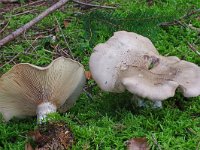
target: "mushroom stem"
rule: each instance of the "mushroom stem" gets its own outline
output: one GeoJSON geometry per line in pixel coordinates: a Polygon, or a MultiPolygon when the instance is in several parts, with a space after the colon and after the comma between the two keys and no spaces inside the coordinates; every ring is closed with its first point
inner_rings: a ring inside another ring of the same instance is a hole
{"type": "MultiPolygon", "coordinates": [[[[146,101],[147,100],[145,100],[142,98],[136,95],[133,95],[132,99],[137,106],[140,107],[148,107],[148,105],[146,101]]],[[[162,108],[162,101],[153,101],[153,105],[152,108],[162,108]]]]}
{"type": "Polygon", "coordinates": [[[162,108],[162,101],[154,101],[153,104],[153,108],[162,108]]]}
{"type": "Polygon", "coordinates": [[[36,110],[37,116],[37,120],[38,124],[41,124],[44,119],[46,118],[47,114],[51,113],[56,112],[57,108],[56,106],[49,102],[45,102],[43,103],[42,103],[37,106],[37,112],[36,110]]]}
{"type": "Polygon", "coordinates": [[[144,99],[138,99],[137,102],[139,107],[147,107],[146,103],[144,99]]]}
{"type": "Polygon", "coordinates": [[[145,100],[140,97],[136,95],[133,95],[132,99],[137,106],[140,107],[147,107],[145,100]]]}

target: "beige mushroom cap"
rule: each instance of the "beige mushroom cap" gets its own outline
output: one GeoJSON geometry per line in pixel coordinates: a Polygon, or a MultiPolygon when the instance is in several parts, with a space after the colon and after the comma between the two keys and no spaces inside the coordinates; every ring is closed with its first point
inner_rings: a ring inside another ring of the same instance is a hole
{"type": "Polygon", "coordinates": [[[126,89],[132,93],[144,98],[148,98],[152,100],[163,100],[168,98],[174,96],[175,90],[179,87],[183,92],[184,96],[191,97],[200,95],[200,67],[192,63],[180,60],[179,58],[173,56],[169,57],[164,57],[159,55],[156,49],[148,38],[142,36],[135,33],[128,32],[124,31],[119,31],[114,34],[108,41],[102,44],[98,44],[94,49],[94,51],[91,56],[89,64],[90,66],[90,70],[94,79],[100,87],[103,90],[111,92],[122,92],[126,89]]]}
{"type": "Polygon", "coordinates": [[[9,71],[0,78],[0,111],[5,119],[7,121],[14,117],[34,116],[36,113],[37,106],[43,103],[48,102],[57,107],[61,109],[61,111],[65,111],[71,107],[74,103],[78,95],[80,94],[85,82],[84,70],[83,66],[79,63],[68,58],[61,57],[54,60],[51,64],[46,67],[39,67],[31,64],[25,63],[17,64],[9,71]],[[62,105],[67,107],[61,107],[62,105]]]}

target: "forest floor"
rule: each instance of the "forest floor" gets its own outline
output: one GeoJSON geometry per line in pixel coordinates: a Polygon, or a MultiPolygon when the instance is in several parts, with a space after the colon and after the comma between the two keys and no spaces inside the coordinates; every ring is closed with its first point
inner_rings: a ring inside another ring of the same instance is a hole
{"type": "MultiPolygon", "coordinates": [[[[196,0],[154,0],[148,2],[144,0],[102,0],[100,3],[92,0],[92,3],[117,7],[113,9],[109,9],[85,6],[70,2],[41,21],[23,34],[0,49],[0,70],[2,74],[9,70],[14,64],[26,62],[41,66],[47,65],[54,59],[60,56],[71,57],[69,51],[71,51],[74,58],[81,63],[88,70],[88,61],[91,53],[94,46],[105,41],[112,36],[115,31],[124,30],[138,33],[151,39],[160,54],[167,56],[176,56],[181,59],[195,63],[200,66],[200,56],[198,52],[200,49],[200,13],[195,11],[200,9],[200,2],[196,0]],[[163,25],[164,21],[169,23],[163,25]]],[[[146,137],[148,140],[148,144],[152,150],[200,150],[200,97],[192,98],[184,98],[182,94],[178,92],[174,97],[164,101],[163,109],[137,108],[131,101],[131,94],[127,92],[121,94],[117,94],[104,92],[98,88],[93,80],[89,80],[85,88],[86,92],[83,93],[77,101],[76,105],[64,114],[59,114],[55,115],[54,119],[65,121],[74,135],[76,141],[72,148],[75,150],[94,150],[125,149],[125,141],[137,137],[146,137]]],[[[8,4],[0,4],[0,39],[12,32],[32,19],[57,1],[22,1],[18,3],[8,4]]],[[[28,133],[37,126],[36,116],[25,119],[17,119],[15,118],[6,123],[0,118],[0,150],[23,150],[28,140],[28,133]]]]}

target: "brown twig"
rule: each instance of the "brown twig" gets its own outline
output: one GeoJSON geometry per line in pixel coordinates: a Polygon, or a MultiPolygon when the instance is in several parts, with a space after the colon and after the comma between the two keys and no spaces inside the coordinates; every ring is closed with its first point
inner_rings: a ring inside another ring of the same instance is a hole
{"type": "Polygon", "coordinates": [[[200,146],[200,140],[197,145],[196,150],[199,150],[200,146]]]}
{"type": "Polygon", "coordinates": [[[17,0],[0,0],[0,4],[1,2],[4,3],[10,3],[17,2],[17,0]]]}
{"type": "Polygon", "coordinates": [[[67,56],[69,56],[69,54],[68,53],[64,51],[64,48],[59,50],[62,52],[67,56]]]}
{"type": "Polygon", "coordinates": [[[117,7],[107,6],[101,5],[97,5],[89,3],[85,3],[77,0],[73,0],[73,2],[83,5],[89,6],[92,7],[96,7],[110,9],[114,9],[117,7]]]}
{"type": "Polygon", "coordinates": [[[152,6],[154,2],[154,0],[146,0],[148,5],[148,6],[152,6]]]}
{"type": "MultiPolygon", "coordinates": [[[[29,42],[27,38],[25,33],[27,32],[24,32],[24,38],[26,41],[30,46],[31,47],[34,49],[36,48],[32,45],[33,44],[29,42]]],[[[36,41],[35,39],[33,43],[36,41]]]]}
{"type": "Polygon", "coordinates": [[[168,26],[172,26],[176,25],[181,24],[179,20],[175,20],[171,22],[164,22],[159,24],[159,26],[164,27],[168,26]]]}
{"type": "Polygon", "coordinates": [[[9,20],[4,27],[0,30],[0,34],[5,30],[9,23],[9,20]]]}
{"type": "Polygon", "coordinates": [[[34,12],[36,9],[32,9],[34,10],[28,10],[23,12],[17,13],[13,15],[12,15],[8,17],[12,17],[26,14],[34,12]]]}
{"type": "MultiPolygon", "coordinates": [[[[35,28],[35,30],[37,30],[37,32],[32,33],[30,35],[27,35],[27,37],[32,37],[32,38],[36,36],[37,37],[39,35],[40,36],[40,35],[45,35],[45,34],[51,35],[52,33],[55,30],[55,27],[52,28],[50,29],[43,29],[43,31],[39,31],[39,29],[35,28]]],[[[34,28],[33,29],[34,29],[34,28]]]]}
{"type": "Polygon", "coordinates": [[[191,24],[189,24],[188,27],[191,28],[191,29],[196,31],[200,33],[200,28],[197,28],[195,27],[191,24]]]}
{"type": "Polygon", "coordinates": [[[161,147],[156,139],[155,135],[153,134],[152,133],[152,138],[155,145],[157,146],[159,150],[162,150],[161,147]]]}
{"type": "Polygon", "coordinates": [[[191,16],[200,12],[200,8],[197,9],[192,11],[186,14],[182,17],[181,18],[181,19],[185,19],[190,17],[191,16]]]}
{"type": "Polygon", "coordinates": [[[18,53],[7,62],[5,63],[1,66],[0,67],[1,68],[2,68],[8,64],[10,64],[13,60],[14,62],[14,58],[15,59],[22,53],[20,52],[18,53]]]}
{"type": "Polygon", "coordinates": [[[182,24],[181,21],[181,20],[189,18],[191,16],[196,14],[200,12],[200,8],[195,10],[194,10],[188,13],[176,20],[169,22],[165,22],[158,24],[163,27],[168,26],[182,24]]]}
{"type": "MultiPolygon", "coordinates": [[[[37,39],[42,38],[41,34],[40,36],[36,37],[33,41],[32,43],[29,43],[26,38],[25,36],[26,41],[30,46],[27,48],[22,52],[17,53],[13,52],[8,52],[6,51],[2,52],[7,54],[5,55],[9,55],[10,54],[15,56],[6,56],[4,57],[8,59],[9,60],[5,62],[2,66],[0,64],[0,68],[2,68],[6,66],[6,65],[11,63],[12,62],[16,63],[13,61],[18,57],[19,57],[20,54],[27,55],[31,55],[37,57],[39,57],[39,55],[31,53],[29,53],[30,50],[34,50],[39,46],[34,46],[36,47],[32,46],[37,44],[36,43],[37,39]]],[[[44,58],[49,59],[49,58],[43,56],[44,58]]]]}
{"type": "Polygon", "coordinates": [[[84,88],[83,90],[87,97],[91,100],[93,100],[92,94],[90,93],[84,88]]]}
{"type": "MultiPolygon", "coordinates": [[[[4,38],[0,40],[0,48],[7,43],[11,41],[17,37],[18,36],[25,32],[45,17],[54,11],[62,6],[70,0],[60,0],[49,8],[47,9],[35,18],[29,22],[27,23],[23,26],[19,28],[15,31],[10,34],[4,38]]],[[[112,9],[117,7],[105,6],[98,5],[87,3],[82,2],[75,0],[73,0],[73,2],[78,3],[82,5],[85,5],[93,7],[107,8],[112,9]]],[[[3,0],[0,0],[1,1],[3,0]]]]}
{"type": "Polygon", "coordinates": [[[190,49],[198,55],[200,56],[200,52],[197,50],[193,44],[190,44],[188,41],[188,45],[190,49]]]}
{"type": "Polygon", "coordinates": [[[37,4],[37,3],[44,2],[44,0],[37,0],[39,1],[34,1],[27,4],[20,6],[23,7],[24,7],[37,4]]]}
{"type": "Polygon", "coordinates": [[[74,57],[70,47],[69,46],[69,45],[65,37],[61,27],[56,17],[55,18],[55,19],[58,25],[60,31],[64,40],[67,47],[69,51],[69,53],[72,59],[74,59],[74,57]]]}
{"type": "Polygon", "coordinates": [[[1,40],[0,41],[0,47],[1,47],[7,43],[14,39],[18,36],[22,34],[24,32],[30,28],[35,24],[48,15],[54,11],[62,6],[70,0],[61,0],[59,1],[47,9],[35,18],[26,24],[10,34],[1,40]]]}

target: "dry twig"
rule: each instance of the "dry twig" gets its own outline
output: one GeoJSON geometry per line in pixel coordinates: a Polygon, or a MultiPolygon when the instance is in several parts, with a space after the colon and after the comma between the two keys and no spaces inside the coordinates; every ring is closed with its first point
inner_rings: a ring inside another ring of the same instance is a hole
{"type": "Polygon", "coordinates": [[[14,39],[18,36],[22,34],[24,32],[30,28],[35,24],[48,15],[54,11],[62,6],[70,0],[61,0],[59,1],[43,12],[35,18],[26,24],[15,31],[13,32],[9,35],[1,40],[0,41],[0,47],[1,47],[10,41],[14,39]]]}
{"type": "Polygon", "coordinates": [[[44,0],[37,0],[39,1],[34,1],[29,3],[22,6],[20,7],[26,7],[32,5],[34,5],[41,2],[44,2],[44,0]]]}
{"type": "Polygon", "coordinates": [[[73,2],[83,5],[89,6],[92,7],[96,7],[110,9],[115,9],[116,7],[109,6],[97,5],[89,3],[85,3],[77,0],[73,0],[73,2]]]}
{"type": "Polygon", "coordinates": [[[0,0],[0,4],[1,2],[4,3],[10,3],[17,2],[17,0],[0,0]]]}
{"type": "Polygon", "coordinates": [[[188,45],[190,49],[198,55],[200,56],[200,52],[197,50],[193,44],[190,44],[188,41],[188,45]]]}
{"type": "MultiPolygon", "coordinates": [[[[49,8],[47,9],[35,18],[23,26],[19,28],[15,31],[10,34],[1,40],[0,41],[0,47],[1,47],[7,43],[14,39],[18,36],[25,32],[29,29],[35,24],[37,23],[45,17],[54,11],[62,6],[70,0],[60,0],[49,8]]],[[[98,5],[87,3],[82,2],[75,0],[73,0],[73,2],[83,5],[91,6],[92,7],[107,8],[112,9],[117,7],[105,6],[98,5]]],[[[72,58],[73,58],[72,54],[70,51],[72,58]]],[[[0,0],[1,1],[3,0],[0,0]]],[[[66,43],[66,40],[65,41],[66,43]]]]}
{"type": "Polygon", "coordinates": [[[153,134],[152,133],[152,138],[155,145],[157,146],[159,150],[162,150],[161,147],[156,139],[155,135],[153,134]]]}
{"type": "Polygon", "coordinates": [[[189,18],[191,16],[196,14],[200,12],[200,8],[195,10],[194,10],[188,13],[176,20],[169,22],[165,22],[158,24],[163,27],[168,26],[181,24],[182,26],[181,20],[189,18]]]}
{"type": "Polygon", "coordinates": [[[4,27],[0,30],[0,35],[3,31],[4,33],[4,31],[7,27],[9,23],[9,20],[4,27]]]}
{"type": "Polygon", "coordinates": [[[9,64],[15,60],[13,59],[15,59],[22,53],[20,52],[18,53],[7,62],[5,63],[1,66],[0,67],[1,68],[2,68],[8,64],[9,64]]]}
{"type": "Polygon", "coordinates": [[[10,17],[18,16],[21,15],[33,13],[33,12],[37,10],[35,9],[31,10],[28,10],[23,12],[17,13],[13,15],[9,16],[10,17]]]}
{"type": "Polygon", "coordinates": [[[199,150],[200,146],[200,140],[197,145],[196,150],[199,150]]]}
{"type": "Polygon", "coordinates": [[[63,32],[61,27],[56,17],[55,16],[56,23],[57,21],[58,26],[63,38],[68,49],[71,57],[73,60],[74,58],[73,54],[66,39],[63,32]]]}
{"type": "Polygon", "coordinates": [[[197,28],[195,27],[191,24],[189,24],[188,27],[191,28],[191,29],[196,31],[200,33],[200,28],[197,28]]]}

